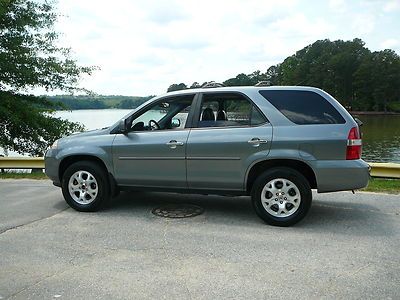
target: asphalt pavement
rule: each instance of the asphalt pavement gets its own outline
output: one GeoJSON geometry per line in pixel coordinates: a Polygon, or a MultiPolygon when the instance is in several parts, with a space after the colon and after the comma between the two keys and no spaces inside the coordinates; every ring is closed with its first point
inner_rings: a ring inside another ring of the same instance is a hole
{"type": "Polygon", "coordinates": [[[254,213],[248,197],[230,197],[174,194],[170,193],[121,193],[106,210],[95,213],[79,213],[67,207],[59,189],[46,180],[0,180],[0,299],[256,299],[400,299],[400,196],[369,193],[346,193],[314,194],[313,205],[307,217],[294,227],[282,228],[265,225],[254,213]],[[151,212],[154,208],[167,203],[192,203],[204,208],[204,214],[192,218],[170,219],[154,216],[151,212]]]}

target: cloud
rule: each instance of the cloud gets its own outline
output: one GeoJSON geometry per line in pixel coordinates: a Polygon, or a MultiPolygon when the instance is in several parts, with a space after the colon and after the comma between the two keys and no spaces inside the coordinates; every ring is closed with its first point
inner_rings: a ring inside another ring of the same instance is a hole
{"type": "Polygon", "coordinates": [[[194,36],[178,34],[174,35],[164,35],[160,34],[162,35],[157,35],[152,37],[149,41],[149,45],[155,48],[163,49],[184,50],[191,50],[195,51],[209,46],[209,43],[204,39],[198,38],[194,36]]]}
{"type": "Polygon", "coordinates": [[[376,18],[375,14],[371,13],[367,12],[369,13],[359,13],[354,15],[353,18],[351,25],[352,30],[353,30],[356,35],[363,35],[371,33],[375,28],[376,20],[376,18]]]}
{"type": "Polygon", "coordinates": [[[311,19],[306,17],[307,16],[301,13],[297,13],[292,15],[287,16],[275,22],[270,25],[270,30],[273,32],[277,32],[281,38],[288,38],[304,37],[308,36],[316,38],[324,36],[330,31],[331,27],[324,19],[320,18],[315,18],[311,19]]]}
{"type": "Polygon", "coordinates": [[[390,39],[384,40],[381,44],[381,48],[385,49],[389,49],[398,48],[400,45],[400,41],[399,39],[391,38],[390,39]]]}
{"type": "Polygon", "coordinates": [[[102,69],[82,80],[82,85],[102,94],[145,95],[163,93],[171,83],[182,82],[189,84],[195,81],[202,82],[212,80],[223,81],[240,73],[250,73],[256,70],[266,71],[269,66],[282,62],[285,58],[318,39],[351,39],[358,37],[363,39],[371,49],[380,49],[384,46],[400,48],[395,41],[399,35],[400,22],[392,12],[396,11],[398,1],[392,1],[384,4],[380,1],[357,2],[353,1],[333,0],[328,2],[303,0],[232,0],[228,2],[211,0],[196,1],[192,0],[179,1],[175,0],[164,1],[154,0],[115,0],[111,6],[109,1],[81,0],[59,1],[58,7],[61,14],[69,16],[61,18],[56,30],[63,33],[60,41],[60,45],[73,47],[74,55],[81,65],[97,65],[102,69]]]}
{"type": "Polygon", "coordinates": [[[168,25],[173,22],[176,22],[184,20],[188,18],[183,9],[183,6],[171,1],[165,2],[157,1],[159,2],[149,2],[153,4],[147,7],[147,11],[146,15],[147,19],[153,22],[162,26],[168,25]]]}
{"type": "Polygon", "coordinates": [[[348,8],[345,0],[330,0],[329,2],[329,6],[330,10],[334,10],[333,11],[342,13],[348,9],[346,8],[348,8]]]}
{"type": "Polygon", "coordinates": [[[400,10],[400,2],[397,0],[393,0],[388,2],[383,6],[383,11],[389,13],[391,13],[400,10]]]}

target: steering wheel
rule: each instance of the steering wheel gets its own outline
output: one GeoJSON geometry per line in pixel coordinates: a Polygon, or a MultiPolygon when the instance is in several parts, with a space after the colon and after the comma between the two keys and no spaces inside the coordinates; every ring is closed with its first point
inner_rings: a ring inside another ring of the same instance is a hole
{"type": "Polygon", "coordinates": [[[148,126],[149,126],[151,130],[160,130],[161,128],[157,121],[156,121],[152,119],[150,121],[149,119],[148,126]]]}

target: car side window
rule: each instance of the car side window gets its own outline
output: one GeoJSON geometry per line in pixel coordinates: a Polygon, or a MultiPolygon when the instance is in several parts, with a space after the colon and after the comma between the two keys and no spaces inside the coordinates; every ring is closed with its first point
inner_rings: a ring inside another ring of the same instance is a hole
{"type": "Polygon", "coordinates": [[[131,123],[131,127],[130,131],[143,131],[162,130],[181,129],[185,128],[194,95],[183,95],[185,96],[173,97],[158,101],[132,120],[131,123]]]}
{"type": "Polygon", "coordinates": [[[300,125],[325,124],[344,124],[345,120],[333,105],[317,93],[309,91],[273,90],[260,90],[259,93],[277,109],[287,118],[294,123],[300,125]]]}
{"type": "Polygon", "coordinates": [[[241,94],[231,93],[217,93],[213,94],[204,94],[198,121],[198,128],[207,127],[220,127],[255,126],[266,122],[265,118],[260,111],[256,108],[254,104],[252,103],[241,94]]]}

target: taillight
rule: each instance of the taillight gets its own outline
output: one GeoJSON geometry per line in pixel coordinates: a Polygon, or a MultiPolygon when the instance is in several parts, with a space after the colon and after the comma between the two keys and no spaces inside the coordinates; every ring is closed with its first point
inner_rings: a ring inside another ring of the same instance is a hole
{"type": "Polygon", "coordinates": [[[362,145],[362,140],[357,127],[353,127],[350,131],[348,136],[347,145],[346,159],[349,160],[361,159],[362,145]]]}

